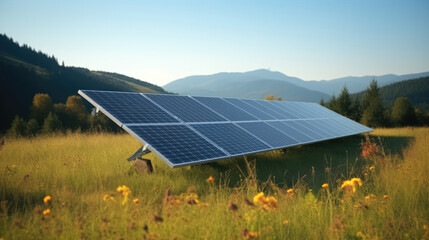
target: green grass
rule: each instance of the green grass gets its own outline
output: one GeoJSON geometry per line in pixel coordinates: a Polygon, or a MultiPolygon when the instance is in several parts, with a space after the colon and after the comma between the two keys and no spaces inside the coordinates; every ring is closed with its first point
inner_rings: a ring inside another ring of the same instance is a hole
{"type": "Polygon", "coordinates": [[[246,229],[259,235],[261,239],[429,239],[429,209],[429,128],[402,128],[398,129],[378,129],[370,135],[372,141],[383,147],[379,153],[367,159],[361,158],[361,143],[366,139],[363,135],[292,148],[285,151],[274,151],[237,158],[196,166],[171,169],[153,154],[149,155],[156,171],[150,175],[140,175],[135,172],[131,162],[124,160],[139,147],[139,143],[128,135],[71,133],[64,135],[45,136],[29,139],[8,139],[0,151],[0,238],[9,239],[238,239],[251,237],[244,233],[246,229]],[[245,199],[252,200],[260,191],[277,199],[277,208],[265,210],[257,203],[253,206],[246,204],[245,199]],[[343,181],[357,176],[362,179],[363,184],[353,195],[340,188],[343,181]],[[117,186],[129,186],[131,194],[127,202],[122,204],[124,197],[116,192],[117,186]],[[188,204],[189,197],[196,196],[191,193],[196,193],[199,204],[188,204]],[[171,193],[169,204],[164,199],[165,189],[170,189],[171,193]],[[42,203],[46,195],[52,196],[52,203],[42,203]],[[102,201],[105,194],[111,195],[115,200],[102,201]],[[205,181],[210,176],[214,176],[215,182],[210,184],[205,181]],[[41,212],[49,208],[52,214],[45,216],[41,212]],[[237,206],[237,210],[228,209],[231,202],[237,206]],[[329,183],[329,189],[320,188],[324,182],[329,183]],[[138,204],[132,203],[134,198],[140,199],[138,204]],[[287,189],[293,189],[293,194],[288,194],[287,189]],[[180,204],[172,204],[175,198],[180,204]],[[371,194],[375,195],[369,199],[364,199],[371,194]]]}

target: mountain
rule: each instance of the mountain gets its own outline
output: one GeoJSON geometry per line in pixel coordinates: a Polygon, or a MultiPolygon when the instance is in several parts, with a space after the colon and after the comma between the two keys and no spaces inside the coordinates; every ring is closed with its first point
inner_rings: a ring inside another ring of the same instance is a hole
{"type": "Polygon", "coordinates": [[[257,98],[262,99],[269,94],[280,96],[285,100],[307,101],[318,102],[321,98],[328,99],[329,95],[320,92],[315,90],[309,90],[303,87],[298,86],[303,80],[293,77],[287,76],[279,72],[275,72],[262,69],[243,73],[219,73],[211,75],[206,75],[192,76],[176,80],[162,87],[168,91],[186,95],[216,96],[225,97],[257,98]]]}
{"type": "Polygon", "coordinates": [[[9,127],[15,115],[19,115],[27,119],[33,96],[37,93],[47,93],[51,96],[53,103],[65,102],[68,96],[72,95],[76,95],[79,89],[91,89],[121,91],[148,92],[167,93],[164,89],[158,86],[119,74],[97,71],[93,71],[83,68],[60,66],[54,56],[49,56],[39,51],[37,52],[26,45],[21,46],[5,35],[0,35],[0,107],[2,116],[0,119],[0,133],[9,127]]]}
{"type": "MultiPolygon", "coordinates": [[[[380,94],[386,106],[391,109],[393,107],[395,100],[399,97],[407,97],[413,106],[422,110],[426,112],[429,111],[429,77],[423,77],[415,79],[411,79],[387,85],[380,88],[380,94]]],[[[355,94],[351,95],[355,97],[362,98],[364,92],[360,92],[355,94]]]]}
{"type": "Polygon", "coordinates": [[[346,86],[350,93],[356,93],[365,90],[370,84],[373,79],[376,79],[379,87],[410,79],[414,79],[422,77],[429,76],[429,72],[424,72],[422,73],[399,75],[390,74],[378,76],[347,77],[339,78],[330,80],[314,81],[307,81],[301,82],[300,86],[307,88],[311,90],[317,90],[326,93],[330,95],[338,95],[341,91],[344,86],[346,86]]]}
{"type": "Polygon", "coordinates": [[[176,80],[164,86],[165,90],[184,95],[202,95],[232,97],[262,98],[267,94],[273,94],[280,96],[286,100],[296,100],[318,102],[321,98],[328,100],[333,94],[338,95],[345,85],[351,93],[355,93],[365,90],[369,85],[372,79],[376,79],[380,87],[393,83],[421,77],[429,76],[429,72],[403,75],[393,75],[393,74],[378,76],[347,77],[330,80],[314,81],[305,81],[295,77],[291,77],[279,72],[275,72],[263,69],[241,73],[219,73],[211,75],[206,75],[192,76],[176,80]]]}

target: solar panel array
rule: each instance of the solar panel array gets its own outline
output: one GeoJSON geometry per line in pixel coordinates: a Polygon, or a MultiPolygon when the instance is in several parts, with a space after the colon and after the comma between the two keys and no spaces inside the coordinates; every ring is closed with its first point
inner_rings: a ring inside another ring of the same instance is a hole
{"type": "Polygon", "coordinates": [[[87,100],[121,127],[144,144],[148,144],[148,148],[157,154],[168,164],[173,167],[202,163],[219,159],[299,145],[342,137],[372,131],[372,129],[353,121],[315,103],[259,100],[231,98],[181,96],[175,95],[87,90],[79,90],[79,94],[87,100]]]}

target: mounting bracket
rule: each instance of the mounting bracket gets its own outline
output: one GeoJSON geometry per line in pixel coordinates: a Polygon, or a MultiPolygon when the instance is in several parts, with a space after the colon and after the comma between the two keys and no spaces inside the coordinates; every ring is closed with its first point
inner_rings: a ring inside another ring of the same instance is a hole
{"type": "Polygon", "coordinates": [[[96,108],[92,108],[91,115],[95,116],[99,113],[99,109],[97,106],[96,108]]]}
{"type": "Polygon", "coordinates": [[[133,164],[139,173],[147,173],[149,174],[153,172],[153,166],[150,159],[146,159],[141,157],[151,152],[148,148],[148,145],[146,144],[137,150],[132,156],[127,159],[128,161],[133,160],[134,160],[134,163],[133,164]]]}
{"type": "Polygon", "coordinates": [[[129,161],[141,158],[142,156],[147,154],[151,152],[148,148],[148,145],[146,144],[140,148],[131,156],[127,159],[129,161]]]}

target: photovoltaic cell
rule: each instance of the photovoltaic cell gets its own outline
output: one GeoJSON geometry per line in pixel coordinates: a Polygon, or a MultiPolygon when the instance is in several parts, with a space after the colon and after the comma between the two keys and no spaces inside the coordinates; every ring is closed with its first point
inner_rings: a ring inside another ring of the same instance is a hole
{"type": "Polygon", "coordinates": [[[128,126],[128,128],[159,152],[161,154],[173,165],[185,165],[197,161],[203,162],[203,161],[217,158],[226,157],[227,155],[185,125],[158,125],[154,126],[128,126]]]}
{"type": "Polygon", "coordinates": [[[81,92],[91,99],[91,100],[104,109],[111,115],[122,123],[168,123],[179,122],[177,120],[148,100],[144,96],[139,93],[121,92],[109,92],[101,91],[81,90],[81,92]]]}
{"type": "Polygon", "coordinates": [[[304,144],[372,131],[371,129],[336,113],[315,103],[275,101],[227,98],[179,96],[175,95],[147,94],[123,92],[114,92],[87,90],[79,90],[81,95],[124,129],[143,143],[152,151],[156,153],[172,167],[201,163],[229,157],[304,144]]]}
{"type": "Polygon", "coordinates": [[[170,95],[166,95],[146,94],[146,96],[174,115],[180,119],[185,122],[209,122],[228,121],[222,117],[193,99],[189,97],[183,96],[170,95]]]}
{"type": "Polygon", "coordinates": [[[190,125],[195,129],[202,134],[215,143],[220,147],[232,155],[239,155],[247,153],[256,152],[272,149],[270,147],[251,135],[246,132],[235,125],[231,123],[219,123],[217,124],[196,124],[190,125]]]}
{"type": "Polygon", "coordinates": [[[277,121],[275,122],[269,122],[267,123],[285,134],[301,143],[305,143],[313,141],[312,140],[312,138],[305,133],[298,130],[289,125],[289,121],[277,121]]]}
{"type": "Polygon", "coordinates": [[[258,119],[251,115],[230,103],[220,98],[210,97],[192,97],[194,98],[198,101],[210,108],[212,109],[226,118],[231,121],[241,121],[252,120],[256,120],[258,119]]]}
{"type": "Polygon", "coordinates": [[[266,102],[259,100],[253,100],[245,99],[243,101],[251,106],[256,108],[275,118],[280,120],[284,119],[284,116],[282,115],[277,111],[272,110],[270,105],[268,104],[263,104],[266,102]]]}
{"type": "Polygon", "coordinates": [[[295,145],[299,143],[298,141],[292,138],[287,135],[264,122],[250,122],[246,123],[238,123],[239,126],[250,132],[264,141],[270,145],[272,146],[270,147],[276,148],[285,147],[295,145]]]}

